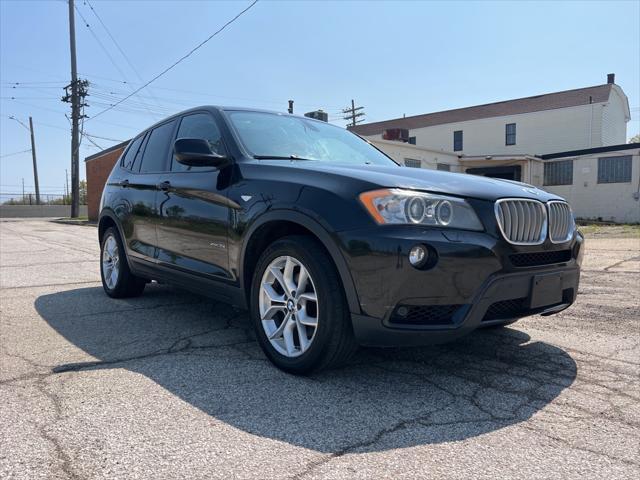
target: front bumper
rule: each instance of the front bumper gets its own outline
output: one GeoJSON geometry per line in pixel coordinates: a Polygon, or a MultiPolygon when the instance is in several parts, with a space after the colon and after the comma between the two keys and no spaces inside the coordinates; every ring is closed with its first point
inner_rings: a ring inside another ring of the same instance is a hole
{"type": "Polygon", "coordinates": [[[442,343],[462,336],[477,328],[535,314],[551,314],[563,310],[574,302],[578,291],[583,242],[582,236],[577,232],[570,241],[560,244],[545,243],[539,246],[513,246],[486,232],[470,232],[398,227],[394,228],[339,233],[340,239],[355,284],[361,311],[352,313],[352,324],[359,344],[371,346],[418,345],[442,343]],[[412,267],[407,260],[408,251],[417,243],[429,246],[437,255],[437,263],[424,271],[412,267]],[[534,282],[543,276],[553,276],[557,293],[549,304],[532,299],[534,282]],[[549,259],[539,265],[515,263],[531,258],[549,259]]]}
{"type": "Polygon", "coordinates": [[[361,345],[377,346],[421,345],[442,343],[456,339],[480,327],[503,322],[535,314],[549,315],[565,309],[575,301],[578,289],[580,272],[578,267],[571,268],[549,269],[534,272],[499,275],[489,278],[477,296],[471,303],[460,305],[452,315],[450,322],[437,325],[412,325],[392,324],[389,318],[380,319],[364,315],[352,314],[352,322],[356,339],[361,345]],[[557,274],[561,276],[562,300],[549,305],[545,305],[534,308],[530,307],[532,287],[535,278],[542,274],[557,274]]]}

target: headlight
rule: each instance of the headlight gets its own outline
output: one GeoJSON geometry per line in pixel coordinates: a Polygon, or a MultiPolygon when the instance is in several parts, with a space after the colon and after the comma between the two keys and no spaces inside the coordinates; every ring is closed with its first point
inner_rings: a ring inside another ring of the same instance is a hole
{"type": "Polygon", "coordinates": [[[467,202],[462,199],[457,198],[399,189],[384,189],[361,193],[359,199],[377,223],[382,224],[403,224],[426,225],[481,231],[483,227],[475,212],[467,202]]]}

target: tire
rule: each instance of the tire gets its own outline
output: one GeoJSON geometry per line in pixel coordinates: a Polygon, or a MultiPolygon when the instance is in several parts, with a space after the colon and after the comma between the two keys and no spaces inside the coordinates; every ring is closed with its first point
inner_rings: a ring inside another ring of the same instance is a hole
{"type": "Polygon", "coordinates": [[[146,283],[144,279],[137,277],[131,273],[127,260],[125,251],[119,234],[116,228],[110,227],[105,232],[101,240],[100,263],[100,268],[102,284],[106,294],[113,298],[124,298],[133,297],[141,295],[145,287],[146,283]]]}
{"type": "Polygon", "coordinates": [[[304,374],[336,367],[346,362],[357,348],[345,295],[340,279],[332,260],[321,244],[311,237],[303,236],[290,236],[275,241],[261,255],[257,263],[252,282],[250,301],[251,317],[259,344],[270,361],[279,368],[292,374],[304,374]],[[288,282],[289,292],[285,291],[278,279],[290,278],[294,282],[288,282]],[[303,282],[303,268],[308,275],[308,280],[303,282]],[[280,271],[282,275],[274,275],[274,271],[280,271]],[[294,288],[302,288],[299,293],[294,288]],[[288,267],[292,273],[287,275],[288,267]]]}

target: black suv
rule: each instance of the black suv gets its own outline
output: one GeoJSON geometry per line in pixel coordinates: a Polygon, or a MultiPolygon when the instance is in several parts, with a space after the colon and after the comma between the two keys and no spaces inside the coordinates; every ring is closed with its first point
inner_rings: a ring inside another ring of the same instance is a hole
{"type": "Polygon", "coordinates": [[[105,292],[114,298],[140,295],[150,280],[171,283],[248,309],[260,344],[271,361],[284,370],[301,374],[343,362],[358,345],[413,345],[448,341],[482,326],[504,325],[527,315],[555,313],[573,304],[577,293],[583,241],[567,203],[559,197],[525,184],[469,175],[402,167],[359,136],[327,123],[286,114],[235,108],[201,107],[172,116],[134,138],[111,173],[103,193],[100,210],[101,275],[105,292]]]}

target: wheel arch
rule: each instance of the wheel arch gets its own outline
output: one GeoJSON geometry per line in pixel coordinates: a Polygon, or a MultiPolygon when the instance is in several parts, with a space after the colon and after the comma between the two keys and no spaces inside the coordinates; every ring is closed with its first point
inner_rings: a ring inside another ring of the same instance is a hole
{"type": "Polygon", "coordinates": [[[109,210],[104,210],[100,215],[98,223],[98,239],[101,246],[103,236],[106,230],[111,227],[115,227],[118,232],[125,251],[125,258],[130,269],[133,270],[128,253],[128,248],[125,236],[120,223],[115,213],[109,210]]]}
{"type": "Polygon", "coordinates": [[[304,213],[287,210],[267,212],[254,222],[244,236],[245,240],[242,245],[239,262],[239,279],[248,304],[253,274],[258,258],[267,246],[279,238],[297,234],[305,234],[314,237],[325,249],[333,261],[343,286],[349,309],[352,313],[360,313],[360,305],[350,271],[344,258],[338,246],[327,230],[318,222],[304,213]]]}

